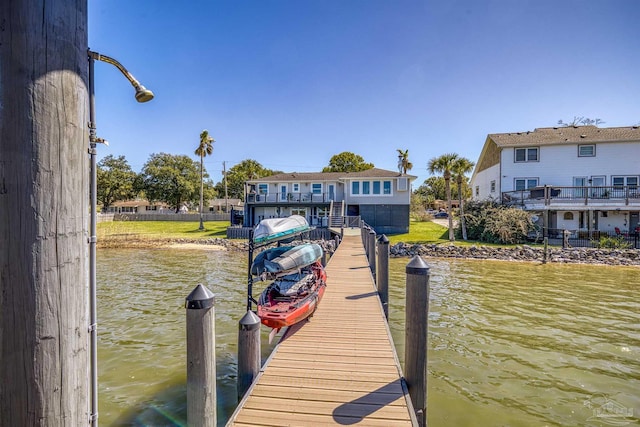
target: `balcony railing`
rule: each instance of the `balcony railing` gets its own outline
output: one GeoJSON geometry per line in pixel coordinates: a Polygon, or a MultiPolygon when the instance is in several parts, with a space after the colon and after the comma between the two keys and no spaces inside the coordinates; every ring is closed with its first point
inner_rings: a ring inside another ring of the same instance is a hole
{"type": "Polygon", "coordinates": [[[537,187],[525,190],[511,191],[502,193],[502,204],[512,206],[521,206],[525,207],[542,205],[546,206],[576,204],[606,206],[636,205],[640,206],[640,187],[636,186],[572,186],[568,187],[558,186],[546,186],[542,187],[537,187]]]}
{"type": "Polygon", "coordinates": [[[301,192],[297,193],[281,193],[255,194],[251,193],[247,195],[247,203],[255,204],[282,203],[298,204],[317,203],[329,203],[336,198],[334,193],[322,193],[301,192]]]}

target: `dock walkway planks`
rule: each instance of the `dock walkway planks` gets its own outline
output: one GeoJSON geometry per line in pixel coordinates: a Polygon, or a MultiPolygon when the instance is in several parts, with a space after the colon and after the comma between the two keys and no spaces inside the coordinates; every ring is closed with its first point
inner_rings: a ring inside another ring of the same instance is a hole
{"type": "Polygon", "coordinates": [[[226,426],[324,426],[347,425],[370,426],[411,426],[415,420],[409,397],[401,381],[401,373],[395,351],[373,281],[359,232],[357,236],[346,235],[325,269],[328,275],[326,292],[312,319],[290,327],[226,426]]]}

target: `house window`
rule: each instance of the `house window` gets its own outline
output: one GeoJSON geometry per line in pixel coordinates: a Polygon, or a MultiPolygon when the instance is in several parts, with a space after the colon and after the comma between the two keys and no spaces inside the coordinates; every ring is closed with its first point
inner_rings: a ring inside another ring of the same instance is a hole
{"type": "Polygon", "coordinates": [[[594,143],[589,145],[578,145],[578,157],[594,157],[595,155],[595,147],[594,143]]]}
{"type": "Polygon", "coordinates": [[[496,190],[496,181],[494,180],[490,182],[490,190],[493,194],[496,190]]]}
{"type": "Polygon", "coordinates": [[[363,181],[362,184],[362,193],[363,195],[367,195],[370,194],[370,182],[368,181],[363,181]]]}
{"type": "Polygon", "coordinates": [[[268,193],[268,184],[264,183],[266,184],[258,184],[258,194],[263,195],[269,194],[268,193]]]}
{"type": "Polygon", "coordinates": [[[612,185],[615,187],[621,187],[625,186],[625,185],[630,187],[630,189],[636,189],[638,186],[638,176],[613,176],[612,179],[612,185]]]}
{"type": "Polygon", "coordinates": [[[306,214],[307,210],[305,209],[291,209],[291,215],[298,215],[306,218],[306,214]]]}
{"type": "Polygon", "coordinates": [[[563,216],[563,219],[566,220],[573,220],[574,218],[574,216],[572,212],[565,212],[563,216]]]}
{"type": "Polygon", "coordinates": [[[312,193],[315,194],[322,194],[322,184],[320,183],[312,183],[312,193]]]}
{"type": "Polygon", "coordinates": [[[391,181],[383,181],[383,194],[388,195],[392,194],[391,193],[391,181]]]}
{"type": "Polygon", "coordinates": [[[360,193],[360,182],[358,181],[353,181],[352,184],[352,191],[351,191],[353,195],[359,195],[360,193]]]}
{"type": "Polygon", "coordinates": [[[515,181],[515,190],[518,191],[524,190],[536,187],[538,184],[538,179],[536,178],[516,178],[515,181]]]}
{"type": "Polygon", "coordinates": [[[298,183],[292,183],[292,192],[297,193],[301,192],[300,191],[300,184],[298,183]]]}
{"type": "Polygon", "coordinates": [[[398,186],[397,190],[400,191],[407,191],[408,189],[408,179],[405,177],[403,177],[398,179],[398,186]]]}
{"type": "Polygon", "coordinates": [[[539,149],[538,147],[531,147],[527,148],[515,148],[515,162],[537,162],[539,159],[538,153],[539,149]]]}
{"type": "Polygon", "coordinates": [[[380,194],[381,186],[379,185],[381,185],[380,181],[373,181],[373,194],[380,194]]]}

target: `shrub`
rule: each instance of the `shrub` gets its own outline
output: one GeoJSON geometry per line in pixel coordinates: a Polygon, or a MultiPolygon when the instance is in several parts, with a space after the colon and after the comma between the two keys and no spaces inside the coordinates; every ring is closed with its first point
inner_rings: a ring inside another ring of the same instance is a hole
{"type": "MultiPolygon", "coordinates": [[[[528,212],[519,209],[503,207],[492,201],[486,201],[484,202],[469,202],[465,208],[465,220],[467,227],[467,234],[469,239],[492,243],[512,244],[525,242],[529,232],[534,230],[534,225],[528,212]]],[[[460,226],[457,233],[461,233],[460,226]]]]}
{"type": "Polygon", "coordinates": [[[424,222],[429,221],[433,219],[433,216],[424,211],[421,212],[413,212],[412,211],[411,216],[415,221],[420,222],[424,222]]]}
{"type": "Polygon", "coordinates": [[[594,241],[593,243],[596,248],[624,249],[627,249],[631,247],[631,244],[625,240],[623,236],[602,236],[599,241],[594,241]]]}

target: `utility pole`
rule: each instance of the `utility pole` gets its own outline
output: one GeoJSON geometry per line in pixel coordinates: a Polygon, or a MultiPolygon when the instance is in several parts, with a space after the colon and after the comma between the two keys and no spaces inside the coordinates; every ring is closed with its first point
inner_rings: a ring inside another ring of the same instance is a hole
{"type": "Polygon", "coordinates": [[[227,182],[226,163],[226,161],[223,161],[223,171],[224,179],[225,199],[225,211],[227,214],[228,210],[228,201],[227,182]]]}

